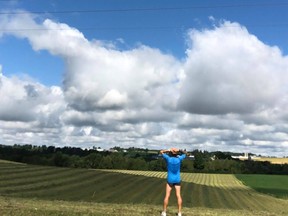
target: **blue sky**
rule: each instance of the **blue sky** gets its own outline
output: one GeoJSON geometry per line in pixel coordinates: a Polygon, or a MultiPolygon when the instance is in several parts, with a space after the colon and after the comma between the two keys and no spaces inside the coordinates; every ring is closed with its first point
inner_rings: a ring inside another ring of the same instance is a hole
{"type": "MultiPolygon", "coordinates": [[[[187,47],[185,40],[187,30],[191,28],[201,29],[206,28],[210,28],[216,23],[223,19],[237,22],[246,27],[251,33],[256,35],[259,39],[268,44],[278,46],[285,54],[287,43],[286,36],[288,32],[286,20],[288,15],[286,13],[288,5],[285,1],[241,1],[237,0],[231,1],[224,0],[210,1],[195,1],[183,0],[179,1],[171,0],[164,1],[158,0],[154,1],[150,0],[125,0],[121,1],[115,0],[98,1],[88,0],[83,1],[69,0],[60,0],[39,1],[31,0],[19,1],[0,1],[1,8],[13,10],[18,9],[26,10],[28,12],[39,12],[40,19],[47,17],[60,22],[66,23],[80,30],[84,34],[86,38],[91,40],[95,39],[99,40],[110,41],[116,44],[119,48],[128,49],[140,43],[160,49],[164,52],[170,53],[178,58],[185,58],[185,51],[187,47]],[[216,21],[212,21],[209,17],[213,17],[216,21]],[[123,39],[123,45],[118,39],[123,39]]],[[[27,73],[32,75],[36,79],[48,85],[60,84],[62,80],[63,66],[62,62],[44,50],[35,53],[31,48],[26,40],[19,40],[12,37],[5,37],[1,42],[2,52],[0,53],[2,61],[5,61],[5,70],[7,74],[22,73],[27,73]],[[11,58],[15,58],[16,53],[19,64],[15,64],[11,62],[11,58]]]]}
{"type": "Polygon", "coordinates": [[[118,145],[157,148],[177,146],[189,149],[248,151],[258,154],[287,155],[288,114],[285,108],[287,101],[287,34],[287,1],[218,1],[126,0],[87,0],[83,1],[69,0],[31,0],[15,1],[0,1],[0,64],[2,108],[0,110],[1,132],[0,143],[22,143],[64,145],[74,145],[83,147],[100,146],[106,148],[118,145]]]}

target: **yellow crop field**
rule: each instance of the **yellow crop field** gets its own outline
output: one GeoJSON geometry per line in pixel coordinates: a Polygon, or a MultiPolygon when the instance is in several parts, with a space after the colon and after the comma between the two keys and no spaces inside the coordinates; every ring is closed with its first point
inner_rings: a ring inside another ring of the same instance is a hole
{"type": "Polygon", "coordinates": [[[288,158],[281,158],[265,157],[256,157],[252,159],[255,161],[267,161],[273,164],[288,164],[288,158]]]}

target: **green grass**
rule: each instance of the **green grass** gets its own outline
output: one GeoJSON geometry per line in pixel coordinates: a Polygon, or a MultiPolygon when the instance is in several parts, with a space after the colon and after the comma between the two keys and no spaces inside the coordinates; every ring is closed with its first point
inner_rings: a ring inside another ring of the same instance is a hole
{"type": "MultiPolygon", "coordinates": [[[[0,210],[1,216],[66,216],[139,216],[147,215],[152,216],[159,216],[161,211],[162,206],[157,205],[137,204],[132,205],[130,204],[122,204],[100,203],[82,202],[58,201],[18,198],[4,197],[0,196],[0,210]]],[[[213,216],[211,215],[220,216],[266,216],[285,215],[285,212],[276,214],[272,212],[255,210],[240,210],[205,208],[190,208],[184,207],[182,210],[184,216],[213,216]]],[[[176,208],[168,208],[168,215],[176,215],[176,208]]]]}
{"type": "MultiPolygon", "coordinates": [[[[95,170],[37,166],[21,164],[5,163],[0,162],[0,209],[1,215],[98,215],[129,215],[127,212],[131,211],[135,213],[130,215],[159,215],[161,209],[165,191],[166,178],[166,172],[136,171],[114,170],[95,170]]],[[[277,215],[288,215],[288,201],[261,194],[244,185],[232,175],[182,173],[182,190],[183,204],[186,215],[268,215],[272,214],[277,215]]],[[[176,210],[176,198],[174,192],[170,199],[169,208],[172,212],[176,210]]]]}
{"type": "Polygon", "coordinates": [[[249,175],[239,174],[235,176],[244,183],[246,186],[250,187],[259,192],[275,196],[279,198],[281,198],[288,199],[288,176],[286,175],[249,175]]]}

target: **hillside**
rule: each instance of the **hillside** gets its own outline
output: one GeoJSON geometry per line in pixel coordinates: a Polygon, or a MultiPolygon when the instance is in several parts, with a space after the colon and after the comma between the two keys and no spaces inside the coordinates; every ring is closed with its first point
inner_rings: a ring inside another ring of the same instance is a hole
{"type": "MultiPolygon", "coordinates": [[[[119,209],[122,211],[120,206],[132,210],[135,204],[141,206],[137,211],[142,211],[146,212],[152,209],[156,211],[161,210],[162,200],[164,196],[165,172],[139,171],[110,171],[64,168],[36,166],[22,164],[0,163],[0,188],[1,200],[0,204],[2,209],[17,211],[13,206],[23,206],[23,208],[33,209],[34,201],[40,203],[40,209],[44,208],[52,211],[62,209],[69,209],[68,205],[75,205],[80,207],[78,208],[74,207],[77,216],[77,211],[86,211],[89,205],[102,206],[106,211],[111,210],[108,206],[112,204],[113,208],[119,209]]],[[[262,215],[267,215],[271,214],[284,215],[288,213],[287,205],[288,201],[259,193],[252,189],[244,185],[233,175],[183,173],[182,193],[183,195],[183,204],[186,213],[196,211],[203,209],[217,210],[226,209],[226,212],[232,211],[241,214],[262,215]]],[[[171,210],[175,209],[176,201],[173,195],[170,202],[171,206],[171,210]]],[[[91,212],[96,211],[93,206],[91,212]]]]}

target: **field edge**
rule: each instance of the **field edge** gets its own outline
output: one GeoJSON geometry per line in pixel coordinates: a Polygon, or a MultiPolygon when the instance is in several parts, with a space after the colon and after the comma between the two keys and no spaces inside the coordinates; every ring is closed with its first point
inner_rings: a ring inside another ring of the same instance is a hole
{"type": "MultiPolygon", "coordinates": [[[[162,206],[158,205],[136,204],[138,205],[128,204],[116,204],[83,202],[63,201],[58,201],[56,200],[52,201],[35,199],[15,198],[0,196],[0,208],[1,216],[21,216],[25,215],[34,216],[38,215],[47,216],[77,216],[84,215],[88,216],[113,215],[115,216],[128,215],[140,216],[145,215],[160,215],[162,206]]],[[[183,208],[183,215],[189,216],[196,215],[202,216],[207,215],[242,216],[266,216],[274,215],[276,213],[264,211],[242,210],[220,209],[202,208],[194,207],[192,208],[183,208]]],[[[169,214],[171,215],[176,214],[176,206],[168,207],[169,214]]],[[[277,215],[285,215],[285,212],[277,212],[277,215]]]]}

